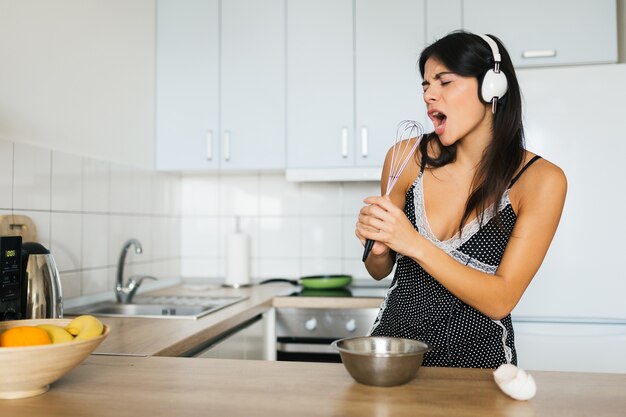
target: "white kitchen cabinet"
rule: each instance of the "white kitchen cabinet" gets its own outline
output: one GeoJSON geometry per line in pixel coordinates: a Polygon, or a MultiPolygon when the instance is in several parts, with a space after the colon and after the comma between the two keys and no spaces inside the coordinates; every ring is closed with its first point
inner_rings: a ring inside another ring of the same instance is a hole
{"type": "Polygon", "coordinates": [[[426,114],[421,85],[421,78],[417,64],[419,55],[425,44],[424,31],[424,1],[410,0],[356,0],[356,47],[355,51],[356,67],[356,121],[355,166],[382,166],[386,152],[393,144],[398,123],[404,120],[415,120],[424,126],[426,114]]]}
{"type": "Polygon", "coordinates": [[[356,0],[324,1],[288,0],[288,45],[287,49],[288,75],[288,169],[327,168],[382,167],[386,152],[393,143],[398,123],[406,118],[424,123],[425,114],[420,85],[421,80],[416,66],[419,53],[424,45],[424,1],[396,0],[382,2],[378,0],[356,0]]]}
{"type": "Polygon", "coordinates": [[[193,355],[193,357],[204,358],[235,359],[260,360],[265,359],[264,340],[264,332],[265,326],[264,319],[259,319],[245,325],[231,334],[207,348],[193,355]]]}
{"type": "Polygon", "coordinates": [[[221,6],[221,49],[221,142],[222,146],[221,159],[221,168],[227,170],[262,169],[284,169],[286,148],[285,111],[285,0],[223,0],[221,6]]]}
{"type": "Polygon", "coordinates": [[[452,31],[461,29],[463,26],[462,5],[464,0],[426,0],[426,43],[430,44],[446,35],[452,31]]]}
{"type": "Polygon", "coordinates": [[[514,318],[514,325],[516,349],[518,356],[518,365],[522,368],[527,370],[626,373],[626,360],[623,355],[626,350],[626,322],[622,320],[589,321],[561,320],[550,320],[514,318]]]}
{"type": "Polygon", "coordinates": [[[515,66],[523,67],[586,64],[617,62],[617,16],[615,0],[529,0],[525,1],[511,0],[474,0],[462,2],[463,27],[467,30],[477,33],[489,33],[498,36],[505,44],[515,66]]]}
{"type": "Polygon", "coordinates": [[[186,169],[191,170],[218,168],[217,158],[219,126],[218,43],[219,36],[218,29],[219,25],[218,0],[157,0],[156,61],[156,131],[155,164],[157,169],[170,170],[186,169]]]}
{"type": "Polygon", "coordinates": [[[285,0],[268,0],[261,2],[250,0],[159,0],[157,4],[157,93],[156,168],[167,170],[233,170],[284,169],[285,163],[285,0]]]}
{"type": "Polygon", "coordinates": [[[354,110],[353,13],[352,0],[288,0],[287,5],[287,115],[287,167],[348,167],[354,164],[354,110]]]}

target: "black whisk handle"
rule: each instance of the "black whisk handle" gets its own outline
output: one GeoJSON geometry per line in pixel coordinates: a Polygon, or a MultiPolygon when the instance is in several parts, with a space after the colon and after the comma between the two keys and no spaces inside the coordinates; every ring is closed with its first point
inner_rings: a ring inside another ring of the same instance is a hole
{"type": "Polygon", "coordinates": [[[365,244],[364,249],[362,260],[362,262],[365,262],[374,244],[374,240],[368,239],[367,239],[365,244]]]}

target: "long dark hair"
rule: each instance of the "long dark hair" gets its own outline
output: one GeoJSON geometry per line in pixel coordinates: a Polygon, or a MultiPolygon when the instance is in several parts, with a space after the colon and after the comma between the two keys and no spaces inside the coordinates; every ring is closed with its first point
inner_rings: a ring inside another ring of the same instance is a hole
{"type": "MultiPolygon", "coordinates": [[[[485,212],[490,204],[494,203],[496,221],[500,224],[500,219],[497,208],[514,174],[524,159],[524,136],[522,118],[522,102],[520,89],[509,54],[497,37],[489,35],[497,43],[501,57],[500,70],[506,75],[508,86],[506,94],[498,101],[497,110],[493,118],[492,140],[484,152],[472,182],[472,191],[466,203],[465,210],[459,226],[460,232],[472,212],[477,211],[481,226],[485,212]]],[[[455,31],[438,40],[424,49],[420,55],[419,68],[423,79],[426,61],[431,57],[438,59],[451,71],[462,76],[471,76],[478,79],[479,85],[486,71],[494,68],[493,54],[487,43],[477,35],[462,31],[455,31]]],[[[425,165],[435,168],[440,167],[452,162],[456,159],[456,144],[444,146],[437,135],[433,132],[424,136],[419,146],[425,165]],[[441,152],[432,157],[428,155],[427,148],[432,141],[441,152]]]]}

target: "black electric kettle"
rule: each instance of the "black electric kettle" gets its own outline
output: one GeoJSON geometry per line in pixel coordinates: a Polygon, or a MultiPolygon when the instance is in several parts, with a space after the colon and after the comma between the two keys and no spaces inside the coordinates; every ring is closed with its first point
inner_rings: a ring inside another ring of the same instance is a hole
{"type": "Polygon", "coordinates": [[[54,259],[49,250],[39,243],[33,242],[27,242],[22,244],[22,272],[23,310],[23,318],[28,319],[51,318],[62,318],[63,312],[61,284],[59,274],[54,259]]]}

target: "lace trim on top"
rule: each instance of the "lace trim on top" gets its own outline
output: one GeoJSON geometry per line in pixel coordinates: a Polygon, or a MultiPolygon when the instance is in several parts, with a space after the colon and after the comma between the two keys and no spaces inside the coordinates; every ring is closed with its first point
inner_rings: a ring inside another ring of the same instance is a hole
{"type": "MultiPolygon", "coordinates": [[[[442,241],[438,240],[431,229],[426,215],[423,188],[423,172],[421,172],[413,183],[414,204],[416,225],[420,233],[438,247],[443,250],[459,262],[480,271],[494,275],[498,266],[491,265],[484,263],[472,258],[458,249],[480,230],[481,225],[478,216],[463,227],[462,233],[457,232],[454,236],[449,239],[442,241]]],[[[502,210],[510,204],[509,188],[504,193],[496,211],[493,204],[485,210],[483,218],[483,224],[487,224],[495,215],[498,212],[502,210]]],[[[404,255],[399,255],[396,259],[400,259],[404,255]]]]}

